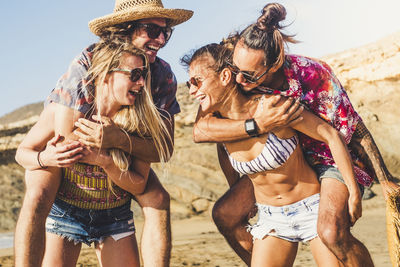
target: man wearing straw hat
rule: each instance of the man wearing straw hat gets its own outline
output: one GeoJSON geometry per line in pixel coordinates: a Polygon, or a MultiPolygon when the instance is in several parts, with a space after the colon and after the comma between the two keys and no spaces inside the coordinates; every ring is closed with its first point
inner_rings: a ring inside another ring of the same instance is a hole
{"type": "MultiPolygon", "coordinates": [[[[168,63],[157,57],[158,50],[165,46],[172,33],[172,27],[188,20],[193,14],[191,10],[175,9],[166,9],[160,0],[116,0],[114,13],[89,21],[89,28],[96,35],[122,36],[126,41],[144,50],[150,62],[152,95],[155,104],[165,118],[166,125],[173,139],[174,123],[173,116],[180,111],[179,105],[176,99],[177,81],[168,63]]],[[[58,187],[54,174],[45,174],[43,168],[26,172],[26,192],[15,232],[15,266],[40,266],[44,252],[44,226],[46,218],[54,200],[58,187]]],[[[155,173],[151,170],[148,180],[148,184],[144,193],[135,197],[143,209],[145,220],[142,236],[141,245],[142,256],[145,266],[168,266],[169,262],[171,246],[169,204],[169,195],[162,186],[155,173]]],[[[55,113],[55,122],[76,119],[83,116],[89,109],[93,100],[92,93],[93,86],[87,80],[87,71],[90,66],[92,53],[91,46],[82,52],[70,65],[67,73],[61,77],[56,86],[46,101],[58,103],[55,113]]],[[[98,123],[81,118],[76,125],[80,130],[74,132],[83,144],[103,148],[120,148],[143,160],[151,162],[159,162],[158,154],[151,141],[134,136],[126,136],[109,118],[94,118],[98,123]]],[[[67,137],[73,129],[64,129],[55,125],[56,132],[67,137]]],[[[173,144],[169,144],[172,153],[173,144]]]]}

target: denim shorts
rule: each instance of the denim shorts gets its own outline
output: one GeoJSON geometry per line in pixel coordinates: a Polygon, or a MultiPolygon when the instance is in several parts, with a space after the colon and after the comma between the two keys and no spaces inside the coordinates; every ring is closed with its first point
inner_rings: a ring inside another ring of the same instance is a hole
{"type": "Polygon", "coordinates": [[[83,209],[67,203],[59,199],[56,199],[46,220],[46,231],[50,233],[56,234],[76,243],[84,243],[90,246],[91,242],[102,242],[106,237],[110,236],[117,240],[135,233],[135,227],[133,217],[133,213],[130,209],[130,201],[123,205],[115,208],[102,210],[83,209]]]}
{"type": "MultiPolygon", "coordinates": [[[[344,184],[345,184],[345,182],[342,175],[338,169],[336,167],[328,165],[317,165],[313,166],[313,168],[316,173],[318,177],[318,180],[321,182],[322,179],[327,178],[332,178],[337,180],[344,184]]],[[[363,195],[364,191],[364,186],[358,183],[357,184],[360,189],[361,195],[363,195]]]]}
{"type": "Polygon", "coordinates": [[[292,242],[305,242],[313,239],[318,236],[317,233],[318,208],[319,206],[320,194],[318,193],[292,204],[278,207],[257,203],[258,211],[258,221],[253,225],[248,225],[248,231],[253,235],[253,240],[258,239],[262,240],[265,236],[272,236],[292,242]]]}

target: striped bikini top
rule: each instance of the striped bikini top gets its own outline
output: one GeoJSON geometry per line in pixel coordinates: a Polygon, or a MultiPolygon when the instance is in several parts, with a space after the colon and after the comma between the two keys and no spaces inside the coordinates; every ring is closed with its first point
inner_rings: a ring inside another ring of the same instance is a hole
{"type": "Polygon", "coordinates": [[[235,160],[229,153],[224,144],[224,146],[227,153],[232,166],[237,172],[243,175],[252,174],[275,169],[283,165],[289,158],[293,152],[296,148],[299,142],[297,135],[292,136],[291,138],[285,139],[281,139],[271,132],[270,132],[267,139],[264,147],[262,151],[256,158],[252,160],[247,162],[243,162],[235,160]]]}

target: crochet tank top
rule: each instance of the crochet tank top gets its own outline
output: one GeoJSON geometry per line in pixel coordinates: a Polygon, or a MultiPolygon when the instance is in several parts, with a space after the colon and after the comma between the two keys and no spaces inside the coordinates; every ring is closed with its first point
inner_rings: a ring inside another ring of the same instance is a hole
{"type": "Polygon", "coordinates": [[[97,210],[113,208],[121,206],[131,199],[131,194],[128,192],[113,184],[113,191],[109,190],[107,179],[107,175],[101,167],[82,163],[75,163],[72,168],[62,168],[62,176],[63,178],[58,192],[57,197],[62,200],[77,207],[87,209],[95,209],[97,210]]]}

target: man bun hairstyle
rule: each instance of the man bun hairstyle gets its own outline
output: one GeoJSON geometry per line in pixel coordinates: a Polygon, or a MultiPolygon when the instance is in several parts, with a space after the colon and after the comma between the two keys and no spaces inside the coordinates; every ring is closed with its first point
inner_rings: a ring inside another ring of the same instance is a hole
{"type": "Polygon", "coordinates": [[[286,26],[281,25],[281,22],[286,19],[287,12],[284,6],[278,3],[268,3],[262,10],[262,15],[258,18],[256,23],[252,24],[240,33],[240,41],[244,43],[249,48],[257,50],[263,50],[265,55],[264,60],[264,64],[270,68],[279,67],[284,63],[285,55],[285,44],[287,47],[287,43],[295,43],[299,42],[292,37],[295,35],[288,35],[282,32],[282,31],[286,26]]]}

